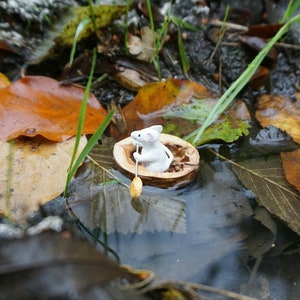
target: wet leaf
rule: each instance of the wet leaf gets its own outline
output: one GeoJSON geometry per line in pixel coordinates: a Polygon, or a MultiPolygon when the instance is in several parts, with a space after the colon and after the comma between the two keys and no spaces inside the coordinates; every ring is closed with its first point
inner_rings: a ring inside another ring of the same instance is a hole
{"type": "Polygon", "coordinates": [[[253,191],[257,198],[258,203],[266,208],[271,213],[287,224],[292,230],[299,234],[300,232],[300,195],[286,180],[284,176],[279,156],[271,156],[266,159],[261,157],[242,161],[237,164],[233,165],[233,169],[245,187],[253,191]]]}
{"type": "Polygon", "coordinates": [[[186,232],[185,216],[185,203],[181,200],[172,196],[168,197],[160,195],[159,190],[150,191],[144,187],[143,193],[138,199],[132,199],[129,192],[129,185],[124,186],[119,183],[114,181],[110,182],[109,181],[103,182],[105,171],[91,162],[83,167],[88,169],[73,180],[69,193],[70,197],[69,202],[72,209],[81,221],[90,228],[100,227],[104,232],[109,233],[115,232],[126,233],[130,232],[135,233],[141,233],[145,231],[151,232],[164,230],[178,233],[182,233],[186,232]]]}
{"type": "MultiPolygon", "coordinates": [[[[84,88],[75,85],[69,86],[60,86],[56,80],[47,77],[39,76],[27,76],[0,90],[0,139],[5,141],[22,136],[28,136],[33,137],[39,135],[53,141],[63,141],[75,135],[77,131],[79,112],[84,95],[84,88]]],[[[83,134],[91,134],[95,132],[106,116],[106,110],[102,108],[95,96],[90,93],[87,107],[85,125],[83,130],[83,134]]]]}
{"type": "Polygon", "coordinates": [[[89,294],[93,288],[99,288],[96,298],[103,299],[107,299],[114,295],[116,299],[136,299],[129,296],[123,298],[122,294],[126,295],[126,291],[120,291],[116,284],[109,288],[107,284],[118,278],[126,276],[127,272],[87,243],[52,232],[47,232],[40,235],[10,240],[2,240],[0,243],[0,277],[1,283],[0,288],[1,298],[6,299],[72,299],[76,293],[76,298],[87,299],[95,298],[95,294],[89,294]],[[18,288],[14,288],[17,284],[18,288]]]}
{"type": "Polygon", "coordinates": [[[300,190],[300,150],[294,150],[296,151],[288,152],[281,152],[280,156],[281,156],[284,173],[286,178],[288,182],[294,186],[299,192],[300,190]]]}
{"type": "MultiPolygon", "coordinates": [[[[136,96],[122,111],[127,124],[127,130],[120,133],[116,127],[111,126],[111,132],[113,136],[119,139],[129,136],[133,130],[141,129],[156,124],[162,124],[164,127],[164,132],[175,135],[180,137],[184,137],[198,128],[207,116],[217,100],[210,91],[203,86],[194,82],[170,78],[164,82],[145,84],[136,96]]],[[[216,139],[221,139],[230,142],[234,141],[240,136],[244,134],[248,134],[249,121],[249,115],[245,105],[238,100],[234,105],[221,116],[202,136],[200,143],[204,143],[216,139]]]]}
{"type": "MultiPolygon", "coordinates": [[[[12,141],[10,150],[10,143],[0,142],[0,212],[7,216],[11,216],[18,219],[38,209],[39,206],[51,200],[61,194],[65,187],[68,169],[75,143],[75,137],[63,143],[55,143],[43,140],[25,138],[26,139],[12,141]],[[11,176],[11,182],[9,182],[9,176],[11,176]],[[11,159],[8,157],[12,155],[11,159]]],[[[86,144],[86,138],[82,136],[79,147],[79,153],[86,144]]]]}
{"type": "Polygon", "coordinates": [[[300,102],[293,102],[290,98],[282,96],[262,95],[264,96],[259,97],[257,107],[256,113],[256,117],[262,126],[265,127],[272,125],[281,129],[287,132],[292,137],[295,142],[300,143],[300,102]]]}

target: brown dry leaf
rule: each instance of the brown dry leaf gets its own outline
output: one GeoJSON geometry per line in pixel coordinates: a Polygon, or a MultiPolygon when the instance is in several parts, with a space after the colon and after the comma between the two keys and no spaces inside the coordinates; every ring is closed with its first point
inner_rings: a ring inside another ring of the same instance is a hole
{"type": "Polygon", "coordinates": [[[284,173],[286,178],[289,183],[296,187],[299,192],[300,190],[300,150],[294,150],[296,151],[288,152],[283,152],[280,154],[281,156],[284,173]]]}
{"type": "MultiPolygon", "coordinates": [[[[42,141],[26,138],[22,140],[16,140],[10,143],[0,142],[0,196],[0,212],[6,215],[15,218],[19,218],[36,210],[41,205],[51,200],[59,195],[64,189],[69,165],[75,142],[75,137],[63,143],[55,143],[48,141],[42,141]],[[7,204],[7,196],[11,197],[7,204]],[[11,182],[8,180],[11,174],[11,182]],[[11,153],[12,159],[8,158],[11,153]]],[[[86,143],[86,138],[82,136],[78,151],[81,152],[86,143]]]]}
{"type": "Polygon", "coordinates": [[[262,95],[258,100],[258,104],[256,113],[256,117],[262,126],[265,127],[272,125],[281,129],[289,133],[295,142],[300,143],[300,102],[293,102],[290,98],[282,96],[262,95]]]}
{"type": "MultiPolygon", "coordinates": [[[[77,130],[80,107],[84,96],[84,88],[79,86],[72,85],[68,86],[62,86],[55,80],[47,77],[39,76],[27,76],[0,90],[0,140],[5,141],[22,136],[28,136],[32,137],[41,135],[47,139],[54,141],[64,141],[76,134],[77,130]]],[[[84,129],[82,134],[91,134],[95,132],[106,116],[106,111],[99,103],[95,96],[91,94],[89,96],[84,129]]]]}

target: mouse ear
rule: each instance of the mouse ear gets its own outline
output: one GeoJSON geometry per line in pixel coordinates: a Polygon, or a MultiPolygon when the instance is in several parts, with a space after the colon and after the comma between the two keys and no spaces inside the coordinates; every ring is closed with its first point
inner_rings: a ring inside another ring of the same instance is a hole
{"type": "Polygon", "coordinates": [[[160,133],[161,133],[163,128],[162,125],[154,125],[150,127],[148,128],[150,128],[160,133]]]}

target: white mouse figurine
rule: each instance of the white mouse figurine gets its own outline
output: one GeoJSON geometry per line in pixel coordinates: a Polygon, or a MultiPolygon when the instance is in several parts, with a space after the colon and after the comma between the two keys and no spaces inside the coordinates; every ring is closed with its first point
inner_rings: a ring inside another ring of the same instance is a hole
{"type": "Polygon", "coordinates": [[[171,151],[165,146],[161,143],[159,138],[162,131],[162,125],[156,125],[137,131],[132,132],[131,135],[134,144],[142,147],[141,155],[137,152],[132,153],[136,161],[141,162],[146,169],[150,171],[164,172],[168,169],[170,165],[173,160],[173,155],[171,151]]]}

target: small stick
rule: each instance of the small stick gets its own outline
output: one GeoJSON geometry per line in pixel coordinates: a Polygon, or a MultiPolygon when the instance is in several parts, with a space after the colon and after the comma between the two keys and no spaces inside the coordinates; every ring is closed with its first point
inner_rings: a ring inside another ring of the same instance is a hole
{"type": "MultiPolygon", "coordinates": [[[[135,173],[135,177],[138,177],[138,163],[139,163],[137,159],[136,161],[136,166],[135,173]]],[[[136,144],[136,152],[138,152],[139,148],[138,144],[137,146],[136,144]]]]}

